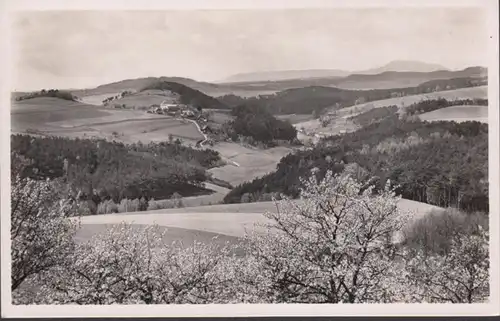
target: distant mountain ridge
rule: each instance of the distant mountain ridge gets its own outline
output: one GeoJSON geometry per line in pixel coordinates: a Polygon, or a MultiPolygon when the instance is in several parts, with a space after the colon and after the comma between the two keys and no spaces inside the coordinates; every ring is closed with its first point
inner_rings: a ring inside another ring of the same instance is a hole
{"type": "Polygon", "coordinates": [[[202,82],[187,78],[177,77],[149,77],[133,79],[128,79],[98,86],[90,89],[83,89],[71,91],[72,94],[81,97],[96,95],[103,95],[102,99],[107,98],[106,94],[112,96],[124,91],[137,92],[146,87],[155,83],[165,81],[183,85],[213,97],[220,97],[226,95],[235,95],[243,97],[248,97],[273,94],[284,90],[314,86],[335,87],[345,89],[362,90],[413,87],[432,80],[462,78],[475,78],[488,77],[487,68],[476,66],[457,71],[445,70],[438,70],[430,72],[400,71],[388,71],[377,74],[353,74],[343,77],[321,77],[302,79],[288,79],[276,81],[262,81],[227,83],[214,83],[202,82]]]}
{"type": "Polygon", "coordinates": [[[347,76],[351,73],[343,70],[335,69],[312,69],[310,70],[294,70],[272,71],[261,72],[241,73],[233,75],[221,81],[221,83],[232,82],[242,82],[265,81],[265,80],[272,81],[295,79],[320,78],[331,77],[343,77],[347,76]]]}
{"type": "Polygon", "coordinates": [[[437,64],[427,63],[418,61],[402,60],[396,60],[390,62],[383,66],[376,68],[355,72],[357,74],[378,74],[386,72],[426,72],[445,71],[449,71],[449,69],[441,65],[437,64]]]}
{"type": "Polygon", "coordinates": [[[260,72],[240,73],[229,77],[216,83],[246,82],[261,81],[275,81],[293,79],[318,78],[335,77],[345,77],[354,74],[377,74],[389,71],[400,72],[431,72],[441,70],[449,70],[449,69],[441,65],[422,62],[418,61],[402,60],[396,60],[390,62],[383,66],[366,70],[358,71],[349,71],[337,69],[321,69],[299,70],[293,70],[271,71],[260,72]]]}

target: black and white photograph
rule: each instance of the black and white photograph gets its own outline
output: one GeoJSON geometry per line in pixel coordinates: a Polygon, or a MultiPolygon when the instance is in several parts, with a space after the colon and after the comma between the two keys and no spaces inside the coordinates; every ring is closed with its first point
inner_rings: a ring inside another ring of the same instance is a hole
{"type": "Polygon", "coordinates": [[[100,316],[145,316],[155,314],[241,316],[268,315],[415,314],[498,314],[498,266],[499,164],[498,151],[498,1],[373,1],[315,1],[265,2],[188,1],[189,5],[132,1],[117,4],[76,1],[74,6],[55,1],[5,1],[2,19],[4,76],[2,136],[2,316],[100,316]]]}

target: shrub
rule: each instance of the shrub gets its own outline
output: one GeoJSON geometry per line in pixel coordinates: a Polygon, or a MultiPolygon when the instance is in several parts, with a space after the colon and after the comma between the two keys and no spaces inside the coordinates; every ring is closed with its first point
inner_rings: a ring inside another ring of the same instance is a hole
{"type": "Polygon", "coordinates": [[[459,232],[451,235],[447,243],[447,248],[445,252],[440,254],[427,251],[420,247],[408,254],[406,270],[410,285],[409,289],[417,301],[435,303],[474,303],[487,302],[489,297],[489,232],[479,225],[475,225],[476,231],[472,232],[459,232]]]}
{"type": "Polygon", "coordinates": [[[139,205],[140,202],[139,199],[130,200],[128,199],[122,199],[122,200],[118,206],[118,212],[121,213],[131,212],[135,212],[139,211],[140,206],[139,205]]]}
{"type": "Polygon", "coordinates": [[[403,231],[404,244],[413,249],[419,249],[427,253],[443,254],[449,251],[452,241],[457,235],[468,234],[474,234],[478,232],[478,227],[481,226],[487,229],[488,221],[487,216],[481,213],[467,214],[463,213],[456,209],[451,208],[444,210],[434,210],[405,228],[403,231]]]}
{"type": "Polygon", "coordinates": [[[71,266],[65,269],[59,269],[44,286],[45,295],[38,298],[39,303],[49,304],[174,304],[213,303],[226,303],[236,300],[230,285],[233,274],[228,273],[228,265],[224,264],[229,258],[228,248],[213,244],[206,245],[196,241],[192,247],[185,249],[177,244],[167,245],[163,242],[163,235],[158,226],[140,228],[124,223],[108,230],[105,235],[94,238],[86,244],[78,247],[71,266]]]}
{"type": "Polygon", "coordinates": [[[106,200],[103,202],[98,204],[97,210],[97,214],[105,214],[118,213],[118,207],[116,203],[115,204],[113,200],[106,200]]]}
{"type": "Polygon", "coordinates": [[[57,192],[51,181],[37,181],[30,179],[22,179],[18,176],[11,182],[11,238],[11,289],[14,293],[23,283],[44,272],[50,271],[58,266],[66,266],[69,256],[73,253],[75,245],[74,236],[78,226],[76,222],[68,219],[69,216],[73,216],[75,209],[70,203],[64,200],[59,201],[57,192]]]}
{"type": "Polygon", "coordinates": [[[333,175],[330,170],[322,181],[317,181],[315,174],[303,184],[301,203],[286,199],[277,203],[278,212],[264,214],[270,221],[246,238],[247,245],[246,252],[251,254],[251,258],[245,263],[247,267],[244,279],[251,284],[248,290],[256,295],[262,303],[333,303],[390,302],[401,299],[401,289],[397,287],[400,266],[393,261],[394,253],[398,249],[391,245],[393,236],[406,222],[408,215],[399,211],[397,205],[399,199],[388,186],[374,197],[371,188],[362,191],[362,185],[346,175],[333,175]]]}

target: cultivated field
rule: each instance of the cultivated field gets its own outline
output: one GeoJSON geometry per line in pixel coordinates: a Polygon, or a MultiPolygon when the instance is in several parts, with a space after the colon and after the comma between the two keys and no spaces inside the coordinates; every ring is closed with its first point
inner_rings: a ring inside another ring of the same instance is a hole
{"type": "Polygon", "coordinates": [[[113,92],[109,93],[95,95],[91,95],[79,97],[79,100],[85,103],[90,105],[101,106],[103,105],[102,101],[108,98],[108,97],[115,96],[120,94],[120,92],[113,92]]]}
{"type": "Polygon", "coordinates": [[[212,148],[220,153],[225,160],[229,161],[229,165],[208,170],[217,178],[228,182],[234,186],[238,185],[246,181],[250,181],[257,177],[262,176],[276,169],[276,165],[282,157],[293,151],[285,147],[277,147],[265,150],[254,148],[244,147],[235,143],[228,143],[224,142],[216,145],[212,148]]]}
{"type": "Polygon", "coordinates": [[[31,99],[14,103],[11,110],[12,133],[21,133],[29,131],[47,135],[58,135],[58,136],[87,138],[91,137],[115,140],[125,142],[139,142],[148,143],[168,140],[169,135],[193,144],[203,138],[193,123],[176,119],[169,116],[162,116],[135,110],[106,108],[87,105],[82,103],[69,101],[56,98],[48,98],[44,97],[31,99]]]}
{"type": "Polygon", "coordinates": [[[11,121],[12,131],[17,132],[21,132],[30,129],[35,129],[39,130],[48,129],[56,129],[60,126],[51,123],[69,121],[76,119],[92,119],[92,121],[96,121],[104,117],[112,116],[109,112],[103,108],[98,108],[83,103],[70,101],[56,98],[45,97],[41,97],[11,103],[11,121]]]}
{"type": "MultiPolygon", "coordinates": [[[[164,244],[168,244],[169,245],[175,242],[182,247],[188,247],[193,245],[195,241],[205,243],[211,243],[221,245],[228,243],[236,244],[240,242],[240,239],[236,237],[227,235],[209,232],[191,229],[172,227],[159,226],[159,231],[166,232],[162,240],[164,244]]],[[[107,229],[118,224],[82,224],[75,237],[75,239],[79,244],[89,240],[94,236],[105,233],[107,229]]],[[[138,229],[147,226],[147,225],[134,224],[133,227],[138,229]]]]}
{"type": "Polygon", "coordinates": [[[275,117],[281,120],[286,120],[290,122],[291,124],[295,124],[305,122],[313,119],[312,115],[310,114],[291,114],[287,115],[278,115],[275,117]]]}
{"type": "MultiPolygon", "coordinates": [[[[448,100],[465,99],[472,99],[477,98],[486,99],[488,96],[487,86],[479,86],[477,87],[465,88],[454,90],[436,92],[425,94],[401,97],[375,101],[344,108],[337,110],[331,109],[330,114],[335,115],[331,123],[326,128],[322,127],[319,120],[311,120],[294,124],[297,129],[304,128],[306,132],[313,132],[321,136],[328,135],[334,135],[356,130],[358,127],[347,118],[376,108],[394,105],[400,107],[405,107],[423,100],[436,99],[443,98],[448,100]]],[[[302,136],[302,140],[307,140],[311,137],[302,136]]],[[[454,118],[452,116],[448,118],[454,118]]]]}
{"type": "MultiPolygon", "coordinates": [[[[205,183],[205,188],[214,192],[210,194],[197,196],[183,197],[182,200],[183,207],[174,209],[171,210],[179,212],[185,208],[205,206],[216,204],[220,203],[230,190],[226,188],[216,185],[209,183],[205,183]]],[[[168,203],[166,204],[173,202],[170,200],[159,200],[155,202],[159,204],[168,203]]]]}
{"type": "Polygon", "coordinates": [[[469,105],[465,106],[453,106],[436,110],[418,115],[421,120],[430,121],[453,121],[457,122],[472,121],[477,121],[485,123],[488,123],[488,106],[474,106],[469,105]]]}
{"type": "Polygon", "coordinates": [[[488,98],[488,91],[487,86],[477,86],[479,87],[474,87],[445,91],[441,91],[417,95],[407,96],[375,101],[344,108],[337,111],[337,116],[345,116],[351,114],[364,112],[374,108],[389,106],[394,105],[400,107],[405,107],[423,100],[437,99],[442,98],[449,100],[464,99],[471,99],[475,98],[486,99],[488,98]]]}
{"type": "MultiPolygon", "coordinates": [[[[92,231],[95,224],[104,225],[109,225],[118,224],[122,222],[127,222],[132,224],[149,225],[157,224],[169,228],[180,228],[192,231],[186,233],[188,238],[193,234],[192,230],[212,233],[236,237],[241,237],[245,235],[245,232],[253,229],[260,230],[255,224],[268,222],[268,219],[262,214],[267,211],[272,212],[276,212],[276,204],[272,202],[206,206],[201,207],[164,210],[130,213],[98,215],[81,217],[81,222],[84,227],[84,233],[80,234],[80,238],[88,237],[91,233],[84,226],[91,225],[92,231]]],[[[406,200],[401,200],[397,207],[403,212],[410,212],[411,217],[415,219],[421,217],[430,211],[439,208],[434,206],[417,202],[406,200]]]]}

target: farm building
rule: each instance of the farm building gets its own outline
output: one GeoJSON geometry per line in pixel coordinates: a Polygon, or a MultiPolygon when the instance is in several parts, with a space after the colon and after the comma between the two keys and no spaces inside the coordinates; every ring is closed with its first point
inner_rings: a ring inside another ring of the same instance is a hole
{"type": "Polygon", "coordinates": [[[177,112],[182,110],[183,109],[181,105],[177,104],[175,104],[169,103],[165,101],[161,103],[160,107],[163,111],[170,112],[177,112]]]}

